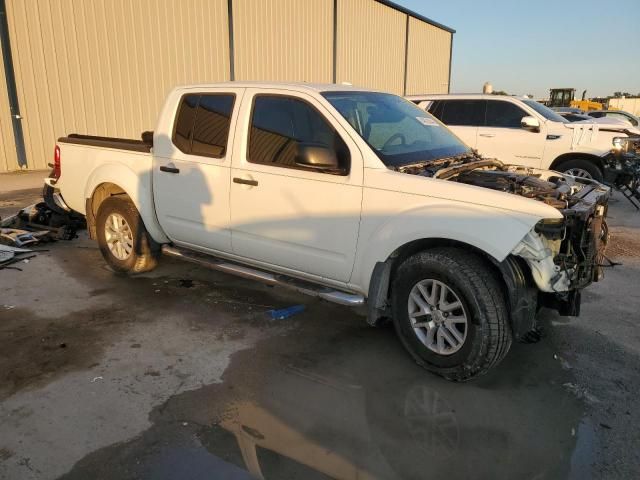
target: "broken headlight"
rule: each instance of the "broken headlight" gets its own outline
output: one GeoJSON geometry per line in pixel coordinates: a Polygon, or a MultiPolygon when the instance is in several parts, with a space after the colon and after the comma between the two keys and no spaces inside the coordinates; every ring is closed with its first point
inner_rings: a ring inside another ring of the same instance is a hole
{"type": "Polygon", "coordinates": [[[564,218],[554,218],[552,219],[544,219],[539,221],[535,226],[535,231],[540,234],[551,240],[560,240],[564,238],[566,225],[564,218]]]}

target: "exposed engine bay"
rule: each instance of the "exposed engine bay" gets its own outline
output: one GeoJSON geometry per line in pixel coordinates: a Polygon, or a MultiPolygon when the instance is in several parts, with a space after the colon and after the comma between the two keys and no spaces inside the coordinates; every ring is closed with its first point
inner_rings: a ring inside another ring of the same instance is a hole
{"type": "Polygon", "coordinates": [[[593,182],[567,177],[556,172],[552,172],[516,165],[506,165],[496,159],[484,159],[478,156],[469,156],[451,157],[418,164],[408,165],[396,168],[400,172],[459,182],[500,191],[538,200],[550,205],[560,210],[570,208],[580,202],[583,195],[578,194],[585,188],[597,188],[593,182]]]}
{"type": "Polygon", "coordinates": [[[565,218],[542,220],[516,247],[511,254],[526,261],[530,268],[532,278],[540,292],[540,303],[556,309],[563,315],[578,315],[580,303],[580,290],[603,276],[604,254],[608,238],[606,215],[610,189],[595,181],[567,176],[557,172],[514,165],[506,165],[495,159],[485,159],[473,152],[469,154],[395,167],[400,172],[462,183],[504,192],[543,202],[559,210],[565,218]]]}

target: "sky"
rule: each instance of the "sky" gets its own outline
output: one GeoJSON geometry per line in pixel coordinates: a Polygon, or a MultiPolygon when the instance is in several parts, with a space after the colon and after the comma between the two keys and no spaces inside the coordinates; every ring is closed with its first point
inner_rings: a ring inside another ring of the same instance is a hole
{"type": "Polygon", "coordinates": [[[395,0],[396,3],[454,29],[451,93],[479,92],[486,81],[490,82],[496,90],[503,90],[511,94],[533,94],[535,98],[547,98],[549,88],[574,87],[578,98],[586,88],[588,97],[612,95],[616,90],[640,95],[640,0],[538,0],[531,2],[516,0],[395,0]]]}

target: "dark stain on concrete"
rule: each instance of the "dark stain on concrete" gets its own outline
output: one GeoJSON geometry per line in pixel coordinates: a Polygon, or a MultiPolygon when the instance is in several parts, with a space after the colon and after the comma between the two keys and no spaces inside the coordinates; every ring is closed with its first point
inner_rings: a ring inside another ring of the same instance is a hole
{"type": "Polygon", "coordinates": [[[96,451],[79,462],[63,479],[85,479],[256,478],[310,479],[323,478],[358,479],[371,478],[566,478],[570,471],[577,430],[584,406],[562,386],[573,378],[553,357],[553,346],[547,338],[537,345],[516,345],[503,364],[490,375],[474,383],[456,384],[445,381],[417,367],[400,347],[391,328],[370,329],[346,309],[316,302],[295,319],[286,334],[270,335],[254,348],[236,353],[221,383],[177,395],[153,410],[150,416],[153,426],[137,438],[96,451]]]}

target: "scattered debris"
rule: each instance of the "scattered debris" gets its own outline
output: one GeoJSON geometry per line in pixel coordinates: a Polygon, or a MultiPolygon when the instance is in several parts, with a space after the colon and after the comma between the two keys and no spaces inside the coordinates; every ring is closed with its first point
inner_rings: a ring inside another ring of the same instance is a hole
{"type": "Polygon", "coordinates": [[[573,394],[579,399],[583,399],[592,404],[600,403],[600,400],[589,392],[587,389],[579,386],[570,382],[562,384],[566,389],[573,394]]]}
{"type": "Polygon", "coordinates": [[[605,429],[609,429],[609,430],[613,428],[610,425],[602,423],[598,424],[603,428],[605,429]]]}
{"type": "Polygon", "coordinates": [[[36,255],[24,256],[36,250],[21,249],[26,246],[32,247],[40,243],[49,242],[57,240],[68,240],[76,238],[76,230],[87,227],[84,218],[74,213],[51,208],[43,201],[20,210],[17,214],[4,219],[0,219],[0,269],[11,269],[21,271],[17,266],[9,266],[19,262],[27,262],[36,255]]]}
{"type": "Polygon", "coordinates": [[[267,311],[267,313],[271,318],[273,320],[280,320],[285,319],[302,312],[306,309],[304,305],[296,305],[282,309],[272,310],[267,311]]]}
{"type": "Polygon", "coordinates": [[[6,310],[10,310],[15,308],[15,306],[13,305],[9,305],[5,304],[4,306],[3,304],[3,308],[6,310]]]}
{"type": "Polygon", "coordinates": [[[98,380],[103,380],[103,377],[101,376],[98,376],[94,377],[91,381],[91,383],[95,383],[98,380]]]}

